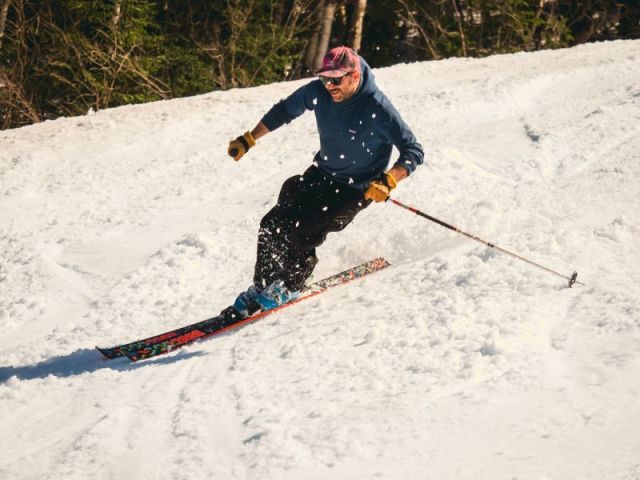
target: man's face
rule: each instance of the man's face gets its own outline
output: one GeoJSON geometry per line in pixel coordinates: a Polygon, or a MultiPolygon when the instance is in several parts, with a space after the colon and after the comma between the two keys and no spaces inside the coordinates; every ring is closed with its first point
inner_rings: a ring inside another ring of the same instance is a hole
{"type": "Polygon", "coordinates": [[[354,71],[334,80],[340,80],[339,85],[334,85],[331,79],[320,77],[324,85],[334,102],[338,103],[347,100],[356,92],[359,85],[360,77],[360,71],[354,71]]]}

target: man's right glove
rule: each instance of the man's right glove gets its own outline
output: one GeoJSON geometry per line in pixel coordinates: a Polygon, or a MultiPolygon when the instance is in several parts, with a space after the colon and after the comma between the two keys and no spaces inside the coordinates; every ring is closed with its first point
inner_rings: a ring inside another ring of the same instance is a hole
{"type": "Polygon", "coordinates": [[[232,157],[237,161],[252,147],[255,146],[256,142],[250,131],[246,131],[243,135],[238,137],[230,142],[228,149],[228,154],[232,157]]]}
{"type": "Polygon", "coordinates": [[[386,172],[381,179],[373,180],[369,185],[365,194],[365,199],[377,202],[382,202],[387,200],[392,190],[397,187],[397,182],[391,174],[386,172]]]}

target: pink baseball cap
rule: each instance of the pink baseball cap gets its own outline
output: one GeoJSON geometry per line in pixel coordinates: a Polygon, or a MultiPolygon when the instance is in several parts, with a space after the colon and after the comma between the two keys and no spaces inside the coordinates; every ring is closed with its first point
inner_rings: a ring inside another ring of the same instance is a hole
{"type": "Polygon", "coordinates": [[[322,67],[313,74],[315,75],[329,77],[339,77],[351,72],[360,70],[360,59],[357,53],[351,48],[344,46],[339,46],[330,50],[324,55],[322,67]]]}

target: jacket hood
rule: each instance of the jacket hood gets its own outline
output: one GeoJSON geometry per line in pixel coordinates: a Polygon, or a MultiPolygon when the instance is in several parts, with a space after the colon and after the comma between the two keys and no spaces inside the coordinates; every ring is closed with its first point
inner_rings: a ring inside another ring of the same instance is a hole
{"type": "Polygon", "coordinates": [[[374,94],[377,89],[377,86],[375,82],[375,77],[369,64],[360,56],[360,69],[361,77],[360,84],[354,95],[340,104],[338,105],[346,107],[356,105],[374,94]]]}

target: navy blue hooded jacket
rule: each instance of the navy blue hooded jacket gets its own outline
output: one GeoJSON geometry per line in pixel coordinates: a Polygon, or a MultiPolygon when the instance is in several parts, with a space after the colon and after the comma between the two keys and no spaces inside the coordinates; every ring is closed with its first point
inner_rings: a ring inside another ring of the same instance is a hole
{"type": "Polygon", "coordinates": [[[403,166],[410,174],[423,162],[424,154],[421,146],[412,132],[388,99],[376,85],[372,70],[361,57],[361,82],[355,94],[346,101],[335,103],[319,79],[310,82],[273,106],[265,115],[261,121],[271,132],[303,114],[307,110],[314,110],[320,139],[320,149],[313,161],[325,175],[341,183],[350,185],[355,188],[364,190],[372,179],[380,176],[388,167],[393,145],[401,153],[395,165],[403,166]]]}

